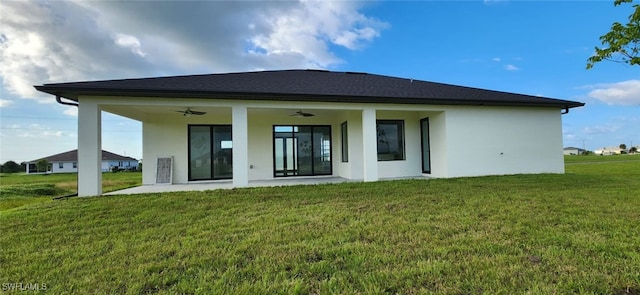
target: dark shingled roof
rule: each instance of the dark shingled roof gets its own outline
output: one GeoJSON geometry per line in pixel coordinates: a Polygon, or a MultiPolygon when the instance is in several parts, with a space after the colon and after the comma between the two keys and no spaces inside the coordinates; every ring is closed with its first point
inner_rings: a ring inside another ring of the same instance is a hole
{"type": "MultiPolygon", "coordinates": [[[[66,152],[31,161],[28,163],[33,163],[37,162],[41,160],[46,160],[49,162],[76,162],[78,158],[78,153],[77,155],[78,149],[66,152]]],[[[123,156],[106,151],[102,150],[102,161],[137,161],[136,159],[131,157],[123,156]]]]}
{"type": "Polygon", "coordinates": [[[64,83],[46,84],[34,87],[40,91],[77,101],[80,95],[132,96],[224,99],[278,100],[283,101],[309,101],[365,103],[435,104],[440,105],[495,105],[518,106],[544,106],[564,108],[582,107],[584,103],[571,101],[467,87],[424,81],[363,73],[337,72],[318,70],[281,70],[279,71],[267,71],[181,76],[64,83]]]}

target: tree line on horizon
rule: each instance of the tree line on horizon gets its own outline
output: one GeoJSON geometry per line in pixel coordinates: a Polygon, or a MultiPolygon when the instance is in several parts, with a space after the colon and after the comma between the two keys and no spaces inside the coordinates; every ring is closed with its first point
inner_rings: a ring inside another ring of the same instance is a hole
{"type": "MultiPolygon", "coordinates": [[[[25,172],[27,167],[27,162],[22,162],[19,164],[14,161],[9,160],[1,165],[0,166],[0,173],[16,173],[25,172]]],[[[42,159],[44,160],[39,160],[36,164],[37,171],[40,172],[47,172],[50,165],[49,161],[42,159]]]]}

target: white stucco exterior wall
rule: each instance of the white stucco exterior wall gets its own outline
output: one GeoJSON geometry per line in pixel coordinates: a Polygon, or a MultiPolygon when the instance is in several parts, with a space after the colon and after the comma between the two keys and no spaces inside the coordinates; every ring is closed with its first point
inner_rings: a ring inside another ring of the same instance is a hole
{"type": "Polygon", "coordinates": [[[449,152],[447,148],[447,137],[446,112],[421,112],[420,118],[429,118],[430,138],[429,142],[431,155],[430,154],[431,173],[426,175],[437,178],[447,177],[448,173],[448,161],[447,161],[449,152]]]}
{"type": "Polygon", "coordinates": [[[102,174],[101,167],[102,157],[101,138],[102,133],[101,124],[101,108],[99,99],[87,98],[79,98],[78,116],[78,196],[94,196],[102,194],[102,174]]]}
{"type": "MultiPolygon", "coordinates": [[[[78,172],[77,162],[50,162],[51,168],[51,173],[74,173],[78,172]]],[[[110,172],[112,166],[117,166],[124,169],[129,168],[137,168],[139,163],[136,161],[110,161],[106,160],[102,161],[101,168],[101,172],[110,172]]],[[[28,168],[26,173],[29,173],[28,168]]]]}
{"type": "Polygon", "coordinates": [[[480,107],[459,107],[446,112],[446,140],[447,152],[446,159],[448,170],[444,177],[452,177],[514,174],[527,173],[564,173],[564,167],[562,148],[562,130],[560,110],[552,108],[480,107]]]}
{"type": "Polygon", "coordinates": [[[232,124],[232,107],[240,105],[246,107],[248,135],[247,148],[248,180],[273,179],[273,125],[332,125],[332,153],[333,175],[356,180],[365,180],[364,150],[365,144],[363,129],[375,130],[375,126],[363,128],[363,109],[371,108],[375,109],[375,120],[385,119],[404,120],[405,134],[405,161],[377,161],[377,178],[390,178],[419,176],[450,177],[527,173],[563,173],[561,123],[560,109],[555,108],[468,106],[440,106],[418,105],[311,103],[182,99],[148,99],[140,98],[122,99],[102,98],[104,110],[143,121],[143,184],[155,184],[155,158],[170,156],[174,158],[173,183],[188,183],[188,125],[202,125],[232,124]],[[422,155],[420,137],[420,120],[428,116],[430,125],[431,174],[422,174],[422,155]],[[341,143],[340,124],[346,121],[349,133],[349,162],[341,163],[341,143]],[[174,114],[174,110],[184,106],[207,111],[207,115],[186,117],[174,114]],[[314,117],[302,118],[288,116],[299,109],[318,114],[314,117]],[[152,112],[137,114],[134,109],[144,109],[148,107],[162,108],[152,112]]]}
{"type": "Polygon", "coordinates": [[[417,112],[397,111],[377,111],[377,120],[400,120],[404,121],[404,138],[405,160],[385,161],[377,161],[379,178],[417,177],[422,175],[421,163],[422,159],[420,137],[420,118],[417,112]]]}
{"type": "Polygon", "coordinates": [[[175,121],[155,121],[151,122],[143,122],[143,184],[155,184],[157,158],[162,157],[173,157],[173,183],[186,183],[188,178],[188,173],[187,166],[188,160],[187,139],[187,122],[175,121]]]}
{"type": "Polygon", "coordinates": [[[339,176],[350,179],[359,180],[364,180],[363,161],[363,144],[362,125],[361,112],[350,112],[348,117],[349,155],[349,162],[344,164],[349,166],[348,168],[349,174],[343,174],[339,176]]]}
{"type": "Polygon", "coordinates": [[[136,169],[138,166],[138,162],[136,161],[120,161],[110,160],[106,160],[102,162],[102,171],[105,172],[110,172],[113,166],[118,167],[122,169],[126,169],[135,167],[136,169]]]}
{"type": "Polygon", "coordinates": [[[248,154],[249,149],[248,142],[248,120],[247,107],[242,105],[237,105],[232,107],[232,121],[233,163],[233,183],[234,187],[247,187],[249,184],[249,163],[248,154]]]}
{"type": "Polygon", "coordinates": [[[73,167],[74,162],[51,162],[52,169],[51,173],[73,173],[77,172],[77,166],[73,167]],[[62,163],[62,169],[60,166],[62,163]]]}

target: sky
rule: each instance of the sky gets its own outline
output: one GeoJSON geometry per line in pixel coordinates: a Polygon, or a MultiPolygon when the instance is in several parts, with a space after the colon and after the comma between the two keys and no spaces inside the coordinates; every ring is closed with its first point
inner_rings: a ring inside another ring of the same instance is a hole
{"type": "MultiPolygon", "coordinates": [[[[451,1],[63,1],[1,0],[0,6],[0,163],[29,161],[77,148],[77,109],[57,104],[53,96],[37,92],[32,86],[48,83],[282,69],[323,69],[337,71],[363,72],[584,102],[587,106],[573,109],[562,117],[564,145],[594,150],[603,147],[640,144],[640,67],[613,62],[600,62],[592,70],[586,70],[586,61],[600,44],[599,37],[607,32],[614,21],[625,22],[633,7],[627,4],[615,7],[612,1],[526,1],[504,0],[451,1]]],[[[104,112],[102,138],[103,150],[142,159],[142,128],[139,122],[104,112]]]]}

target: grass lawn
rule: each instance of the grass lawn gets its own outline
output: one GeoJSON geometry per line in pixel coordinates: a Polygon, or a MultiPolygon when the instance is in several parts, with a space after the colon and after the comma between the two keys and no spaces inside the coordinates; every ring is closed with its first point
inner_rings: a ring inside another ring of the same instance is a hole
{"type": "Polygon", "coordinates": [[[630,161],[640,161],[640,154],[631,154],[613,155],[609,155],[605,156],[592,154],[587,156],[580,155],[564,156],[565,164],[582,163],[586,163],[601,162],[605,163],[607,162],[630,161]]]}
{"type": "Polygon", "coordinates": [[[271,188],[257,188],[181,193],[79,198],[42,202],[0,212],[0,283],[40,284],[49,293],[101,294],[106,293],[242,293],[251,294],[294,293],[507,294],[640,294],[640,161],[629,161],[579,164],[567,163],[566,175],[531,175],[340,184],[271,188]]]}
{"type": "MultiPolygon", "coordinates": [[[[12,174],[0,174],[0,212],[22,206],[49,201],[54,197],[69,195],[77,192],[77,174],[73,173],[39,174],[33,174],[16,173],[12,174]]],[[[141,185],[142,181],[141,172],[123,172],[119,173],[103,173],[103,192],[109,192],[135,186],[141,185]]]]}

